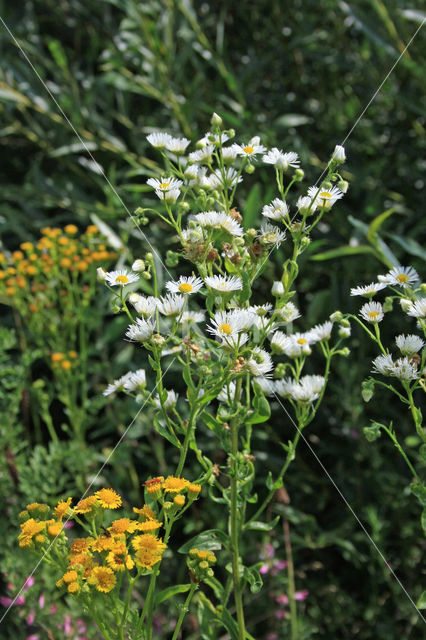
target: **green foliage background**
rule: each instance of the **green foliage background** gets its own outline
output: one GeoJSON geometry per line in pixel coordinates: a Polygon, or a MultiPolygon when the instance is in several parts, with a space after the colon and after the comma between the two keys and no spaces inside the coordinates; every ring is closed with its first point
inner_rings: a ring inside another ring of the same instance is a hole
{"type": "MultiPolygon", "coordinates": [[[[355,312],[358,304],[348,296],[350,287],[372,281],[392,263],[410,264],[422,272],[424,255],[421,243],[424,176],[421,152],[424,147],[425,112],[422,94],[424,31],[420,32],[376,96],[376,90],[423,19],[421,12],[401,1],[261,0],[239,3],[227,1],[155,0],[35,0],[21,3],[0,2],[0,14],[105,174],[106,180],[2,25],[0,75],[1,241],[9,250],[37,237],[42,226],[70,223],[86,225],[97,215],[128,242],[131,255],[137,257],[147,248],[126,212],[147,204],[145,178],[156,171],[157,160],[145,137],[156,128],[196,139],[206,131],[213,110],[244,139],[259,134],[263,143],[299,153],[307,170],[307,184],[314,184],[335,144],[343,141],[362,115],[346,144],[348,160],[343,173],[351,183],[350,192],[317,233],[302,266],[299,300],[308,327],[325,319],[334,309],[355,312]],[[378,215],[392,208],[394,213],[376,231],[367,228],[378,215]],[[379,243],[382,259],[378,260],[371,248],[379,243]]],[[[310,450],[303,445],[286,483],[291,505],[275,504],[269,517],[279,513],[290,522],[296,568],[296,587],[310,590],[302,609],[306,638],[417,639],[423,622],[310,450]]],[[[415,602],[420,595],[421,549],[418,510],[408,488],[410,480],[392,445],[382,439],[372,445],[364,440],[361,430],[372,418],[392,419],[407,447],[413,446],[405,412],[397,405],[387,405],[383,395],[363,406],[359,385],[368,374],[373,353],[370,346],[355,329],[351,344],[354,354],[340,364],[318,418],[308,431],[309,443],[415,602]]],[[[59,476],[68,481],[61,468],[72,455],[72,443],[55,452],[45,441],[40,449],[31,450],[31,436],[18,429],[22,385],[7,369],[2,381],[3,409],[9,416],[4,452],[14,454],[20,478],[19,499],[35,500],[34,486],[49,492],[59,476]]],[[[138,496],[138,479],[167,469],[167,451],[149,431],[150,416],[146,416],[116,453],[103,478],[131,498],[138,496]]],[[[118,409],[101,409],[102,423],[88,441],[105,453],[130,421],[134,407],[117,399],[118,409]]],[[[246,199],[239,204],[248,225],[259,215],[260,207],[272,194],[266,170],[260,168],[247,181],[246,199]]],[[[258,429],[259,451],[269,447],[268,466],[278,468],[277,433],[292,435],[292,426],[277,406],[268,425],[258,429]]],[[[100,318],[111,353],[111,378],[137,362],[132,351],[121,355],[119,319],[100,318]]],[[[267,617],[251,595],[253,634],[261,639],[266,619],[273,618],[273,598],[267,617]]],[[[184,535],[200,532],[216,507],[206,501],[184,535]]],[[[9,458],[2,476],[2,490],[6,496],[16,491],[9,458]]],[[[164,227],[151,224],[146,233],[161,252],[164,227]]],[[[10,572],[16,550],[11,527],[4,567],[10,572]]],[[[271,281],[276,277],[281,258],[277,254],[263,276],[271,281]]],[[[99,466],[104,456],[93,453],[88,465],[99,466]]],[[[281,549],[283,532],[277,529],[272,540],[281,549]]],[[[12,611],[10,629],[23,623],[12,611]]],[[[67,471],[73,476],[87,473],[73,466],[67,471]]],[[[388,335],[389,341],[405,327],[398,327],[388,335]]],[[[6,327],[13,323],[3,307],[6,327]]],[[[13,503],[10,511],[16,515],[21,508],[13,503]]]]}

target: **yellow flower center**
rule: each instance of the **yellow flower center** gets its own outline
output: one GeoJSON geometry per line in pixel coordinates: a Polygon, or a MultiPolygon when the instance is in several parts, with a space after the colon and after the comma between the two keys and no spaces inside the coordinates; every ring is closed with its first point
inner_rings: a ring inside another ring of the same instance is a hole
{"type": "Polygon", "coordinates": [[[298,344],[302,345],[306,343],[307,341],[307,340],[303,338],[299,338],[297,341],[298,344]]]}
{"type": "Polygon", "coordinates": [[[120,275],[116,277],[116,282],[119,283],[126,284],[129,280],[127,276],[123,275],[120,275]]]}
{"type": "Polygon", "coordinates": [[[231,334],[231,327],[229,324],[225,323],[219,326],[219,331],[228,335],[231,334]]]}
{"type": "Polygon", "coordinates": [[[188,283],[183,283],[179,285],[179,291],[181,291],[183,293],[190,293],[193,289],[192,285],[188,283]]]}
{"type": "Polygon", "coordinates": [[[408,276],[405,274],[399,274],[396,278],[399,282],[404,283],[406,283],[408,280],[408,276]]]}
{"type": "Polygon", "coordinates": [[[376,311],[370,311],[369,314],[368,314],[371,319],[374,319],[378,317],[379,315],[380,314],[376,311]]]}
{"type": "Polygon", "coordinates": [[[245,153],[250,154],[252,154],[254,152],[254,148],[252,146],[248,145],[243,149],[245,153]]]}
{"type": "Polygon", "coordinates": [[[330,193],[326,191],[322,191],[324,192],[320,192],[320,197],[323,198],[331,198],[331,193],[330,193]]]}
{"type": "Polygon", "coordinates": [[[170,185],[170,183],[164,182],[159,184],[159,189],[168,189],[170,185]]]}

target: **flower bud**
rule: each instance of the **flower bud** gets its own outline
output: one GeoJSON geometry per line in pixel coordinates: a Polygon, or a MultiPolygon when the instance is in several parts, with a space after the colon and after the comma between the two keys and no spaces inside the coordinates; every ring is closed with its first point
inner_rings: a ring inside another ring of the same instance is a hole
{"type": "Polygon", "coordinates": [[[152,342],[158,346],[160,346],[164,345],[166,341],[164,337],[159,334],[153,334],[152,337],[152,342]]]}
{"type": "Polygon", "coordinates": [[[190,206],[188,202],[184,201],[179,203],[179,209],[184,212],[187,212],[190,208],[190,206]]]}
{"type": "Polygon", "coordinates": [[[329,318],[332,322],[339,322],[343,319],[343,315],[342,312],[338,311],[336,311],[330,315],[329,318]]]}
{"type": "Polygon", "coordinates": [[[152,277],[150,272],[146,271],[145,271],[141,274],[142,276],[142,278],[146,280],[150,280],[151,278],[152,277]]]}
{"type": "Polygon", "coordinates": [[[97,280],[101,282],[104,281],[105,281],[106,273],[102,267],[98,267],[97,270],[97,280]]]}
{"type": "Polygon", "coordinates": [[[302,169],[298,168],[297,168],[294,173],[294,177],[296,181],[302,181],[304,177],[304,172],[302,169]]]}
{"type": "Polygon", "coordinates": [[[284,294],[284,286],[282,282],[280,281],[274,281],[272,287],[271,291],[272,295],[276,296],[280,296],[284,294]]]}
{"type": "Polygon", "coordinates": [[[229,139],[231,139],[235,137],[235,131],[234,129],[230,129],[226,132],[227,134],[229,139]]]}
{"type": "Polygon", "coordinates": [[[339,163],[341,163],[345,162],[346,158],[345,151],[344,147],[340,145],[336,145],[334,151],[332,155],[332,158],[339,163]]]}
{"type": "Polygon", "coordinates": [[[426,283],[422,283],[420,286],[420,291],[422,295],[425,295],[426,293],[426,283]]]}
{"type": "Polygon", "coordinates": [[[413,303],[411,300],[403,298],[400,299],[400,304],[402,311],[407,312],[408,312],[411,307],[412,307],[413,303]]]}
{"type": "Polygon", "coordinates": [[[137,303],[141,297],[140,294],[134,292],[130,294],[127,299],[133,305],[137,303]]]}
{"type": "Polygon", "coordinates": [[[250,175],[254,173],[255,169],[254,165],[250,164],[247,164],[244,169],[245,172],[250,175]]]}
{"type": "Polygon", "coordinates": [[[223,121],[221,117],[215,112],[214,112],[212,116],[210,121],[212,126],[221,126],[223,121]]]}
{"type": "Polygon", "coordinates": [[[147,252],[145,257],[147,261],[152,262],[153,260],[153,254],[151,252],[147,252]]]}
{"type": "Polygon", "coordinates": [[[145,264],[143,260],[139,259],[136,259],[132,265],[132,271],[137,272],[143,272],[145,269],[145,264]]]}
{"type": "Polygon", "coordinates": [[[324,181],[321,186],[321,189],[328,190],[328,191],[331,190],[333,185],[332,184],[330,181],[324,181]]]}
{"type": "Polygon", "coordinates": [[[135,215],[140,215],[144,213],[145,209],[141,207],[138,207],[134,212],[135,215]]]}
{"type": "Polygon", "coordinates": [[[342,191],[343,193],[347,193],[349,185],[349,183],[348,182],[344,180],[340,180],[337,185],[341,192],[342,191]]]}

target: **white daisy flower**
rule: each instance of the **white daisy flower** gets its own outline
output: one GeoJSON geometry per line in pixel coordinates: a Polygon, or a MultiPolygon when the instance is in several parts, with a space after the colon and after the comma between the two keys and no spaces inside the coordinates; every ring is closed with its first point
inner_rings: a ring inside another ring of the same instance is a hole
{"type": "Polygon", "coordinates": [[[271,219],[276,220],[280,220],[284,218],[288,217],[289,212],[287,204],[279,198],[275,198],[269,205],[265,205],[262,210],[262,215],[271,219]]]}
{"type": "Polygon", "coordinates": [[[225,163],[232,162],[237,157],[239,150],[239,146],[236,144],[234,144],[228,147],[222,147],[222,154],[223,160],[225,163]]]}
{"type": "Polygon", "coordinates": [[[351,333],[351,329],[350,325],[349,327],[341,325],[339,325],[338,334],[340,337],[345,338],[350,337],[351,333]]]}
{"type": "Polygon", "coordinates": [[[271,345],[274,352],[287,355],[289,357],[295,358],[304,355],[310,355],[311,351],[310,347],[310,343],[313,342],[312,336],[308,333],[296,333],[292,335],[287,335],[280,331],[276,331],[270,339],[271,345]]]}
{"type": "Polygon", "coordinates": [[[258,142],[254,138],[246,144],[239,145],[235,145],[238,150],[238,155],[249,157],[253,157],[257,155],[266,151],[266,147],[257,143],[258,142]]]}
{"type": "Polygon", "coordinates": [[[378,323],[384,318],[383,308],[381,304],[373,301],[365,304],[360,310],[359,314],[362,318],[371,323],[378,323]]]}
{"type": "Polygon", "coordinates": [[[142,272],[145,270],[145,264],[143,260],[142,259],[138,259],[134,261],[132,265],[132,271],[137,273],[142,272]]]}
{"type": "Polygon", "coordinates": [[[223,336],[222,342],[222,346],[230,348],[232,350],[240,349],[243,345],[247,343],[249,338],[248,334],[244,332],[233,335],[223,336]]]}
{"type": "Polygon", "coordinates": [[[185,302],[185,296],[177,294],[168,294],[168,295],[161,297],[158,306],[159,312],[168,317],[174,317],[179,316],[184,306],[185,302]]]}
{"type": "Polygon", "coordinates": [[[210,287],[222,293],[225,293],[242,289],[243,285],[242,280],[235,276],[219,276],[209,276],[204,279],[204,282],[210,287]]]}
{"type": "Polygon", "coordinates": [[[380,283],[372,283],[368,285],[364,286],[359,286],[351,289],[350,296],[361,296],[370,297],[374,295],[379,291],[385,288],[387,284],[378,282],[380,283]]]}
{"type": "Polygon", "coordinates": [[[145,319],[137,318],[134,324],[130,325],[127,330],[125,336],[131,341],[143,342],[150,339],[155,329],[155,321],[153,318],[145,319]]]}
{"type": "Polygon", "coordinates": [[[324,207],[326,209],[330,209],[338,199],[342,198],[344,194],[338,188],[334,186],[329,189],[322,188],[318,188],[314,186],[308,187],[308,194],[320,207],[324,207]]]}
{"type": "Polygon", "coordinates": [[[272,244],[277,246],[277,248],[280,246],[281,242],[285,239],[286,235],[284,231],[282,231],[277,227],[266,222],[263,222],[261,226],[260,232],[258,236],[257,236],[262,244],[267,245],[272,244]]]}
{"type": "Polygon", "coordinates": [[[189,153],[188,158],[189,162],[194,163],[198,163],[209,162],[212,156],[214,149],[213,145],[209,144],[204,147],[204,148],[196,150],[196,151],[189,153]]]}
{"type": "Polygon", "coordinates": [[[265,377],[269,375],[273,368],[272,360],[269,354],[264,350],[259,347],[255,347],[252,351],[250,358],[246,362],[246,367],[251,374],[257,377],[260,376],[265,377]]]}
{"type": "Polygon", "coordinates": [[[289,323],[298,318],[302,316],[296,306],[291,302],[287,302],[284,306],[280,308],[275,310],[275,314],[279,317],[280,320],[286,324],[289,323]]]}
{"type": "Polygon", "coordinates": [[[182,275],[177,282],[172,281],[166,282],[166,289],[172,293],[178,293],[187,295],[191,294],[196,293],[203,287],[203,282],[200,278],[193,276],[186,277],[182,275]]]}
{"type": "Polygon", "coordinates": [[[150,178],[147,180],[147,184],[152,187],[157,191],[163,192],[165,193],[172,190],[178,189],[182,186],[183,182],[179,180],[172,177],[162,177],[161,180],[154,178],[150,178]]]}
{"type": "Polygon", "coordinates": [[[181,321],[183,323],[199,323],[204,321],[205,319],[205,315],[203,312],[191,311],[186,311],[182,314],[181,321]]]}
{"type": "Polygon", "coordinates": [[[228,404],[232,404],[234,401],[236,386],[235,382],[231,381],[226,384],[219,393],[217,399],[221,402],[228,404]]]}
{"type": "Polygon", "coordinates": [[[283,378],[275,381],[275,390],[280,396],[284,397],[288,397],[292,395],[293,388],[297,384],[294,379],[290,378],[283,378]]]}
{"type": "Polygon", "coordinates": [[[128,372],[111,383],[107,387],[103,392],[103,396],[108,396],[117,391],[124,391],[125,385],[128,381],[133,372],[128,372]]]}
{"type": "Polygon", "coordinates": [[[207,327],[207,331],[220,338],[227,338],[231,336],[234,336],[246,329],[248,320],[245,314],[240,313],[233,311],[217,311],[211,321],[211,325],[207,327]]]}
{"type": "Polygon", "coordinates": [[[169,151],[179,155],[184,153],[187,147],[190,143],[189,139],[183,138],[175,138],[171,137],[167,142],[166,140],[165,148],[169,151]]]}
{"type": "Polygon", "coordinates": [[[296,203],[297,209],[302,215],[306,214],[309,211],[311,215],[314,213],[317,207],[317,202],[319,201],[314,201],[312,197],[306,196],[302,196],[298,198],[296,203]]]}
{"type": "Polygon", "coordinates": [[[149,134],[146,138],[147,140],[153,147],[161,149],[161,148],[165,148],[167,143],[172,139],[171,135],[167,133],[155,132],[156,133],[149,134]]]}
{"type": "Polygon", "coordinates": [[[145,297],[145,296],[138,295],[138,299],[131,301],[134,307],[138,314],[142,315],[144,318],[148,318],[154,315],[156,310],[159,303],[158,299],[152,296],[145,297]]]}
{"type": "Polygon", "coordinates": [[[139,280],[139,276],[137,274],[130,272],[125,269],[122,269],[114,271],[105,273],[105,281],[111,286],[124,286],[139,280]]]}
{"type": "Polygon", "coordinates": [[[196,180],[198,177],[199,172],[201,168],[200,165],[196,164],[190,164],[185,168],[184,175],[188,180],[196,180]]]}
{"type": "Polygon", "coordinates": [[[395,362],[393,367],[390,372],[390,375],[398,378],[404,380],[411,380],[419,378],[419,374],[415,363],[411,362],[409,358],[405,356],[405,357],[399,359],[395,362]]]}
{"type": "Polygon", "coordinates": [[[419,318],[423,318],[426,317],[426,297],[425,297],[413,303],[410,307],[407,312],[407,314],[413,317],[419,318]]]}
{"type": "Polygon", "coordinates": [[[146,375],[144,369],[138,369],[137,371],[131,372],[128,378],[124,383],[124,387],[127,391],[131,391],[140,390],[144,389],[146,385],[146,375]]]}
{"type": "Polygon", "coordinates": [[[389,375],[394,365],[392,357],[389,353],[384,355],[380,355],[374,359],[372,363],[373,364],[372,373],[379,373],[383,375],[389,375]]]}
{"type": "Polygon", "coordinates": [[[419,280],[419,276],[415,269],[411,267],[396,267],[391,270],[384,276],[377,276],[380,282],[390,285],[397,285],[405,287],[411,283],[419,280]]]}
{"type": "Polygon", "coordinates": [[[331,332],[334,324],[330,321],[328,321],[323,324],[314,326],[309,332],[310,335],[314,342],[320,342],[323,340],[329,339],[331,336],[331,332]]]}
{"type": "Polygon", "coordinates": [[[262,305],[258,305],[250,306],[248,310],[254,314],[261,317],[265,316],[270,312],[272,308],[272,304],[270,303],[266,303],[262,305]]]}
{"type": "Polygon", "coordinates": [[[268,153],[264,155],[262,159],[266,164],[270,164],[274,165],[278,168],[283,169],[285,172],[289,167],[298,168],[300,163],[298,159],[298,154],[294,152],[283,153],[282,151],[275,147],[268,152],[268,153]]]}
{"type": "MultiPolygon", "coordinates": [[[[178,395],[174,390],[163,390],[167,392],[167,397],[163,404],[164,408],[169,409],[173,408],[176,404],[177,403],[178,395]]],[[[153,398],[153,401],[156,407],[160,409],[162,408],[161,402],[159,397],[158,394],[153,398]]]]}
{"type": "Polygon", "coordinates": [[[103,282],[105,281],[106,273],[105,271],[102,267],[98,267],[96,271],[97,275],[97,279],[99,282],[103,282]]]}
{"type": "Polygon", "coordinates": [[[275,386],[275,381],[261,376],[262,377],[254,377],[252,380],[252,387],[255,383],[259,385],[265,395],[274,395],[276,389],[275,386]]]}
{"type": "Polygon", "coordinates": [[[306,375],[301,378],[298,384],[296,384],[292,387],[291,396],[296,402],[303,404],[310,403],[318,399],[325,384],[325,377],[318,375],[306,375]]]}
{"type": "Polygon", "coordinates": [[[396,337],[395,341],[402,355],[407,356],[411,356],[419,352],[423,347],[425,343],[419,336],[411,334],[409,335],[405,335],[401,334],[396,337]]]}
{"type": "Polygon", "coordinates": [[[239,237],[243,236],[243,230],[241,226],[232,216],[228,215],[224,212],[209,211],[196,214],[193,218],[195,221],[203,227],[219,229],[223,229],[234,236],[239,237]]]}
{"type": "Polygon", "coordinates": [[[208,179],[211,189],[224,188],[231,189],[238,183],[242,182],[243,178],[239,176],[237,171],[231,167],[228,167],[223,173],[218,169],[211,173],[208,179]]]}
{"type": "Polygon", "coordinates": [[[178,188],[174,188],[176,189],[171,189],[167,191],[163,191],[158,189],[155,190],[155,193],[159,199],[164,201],[167,202],[175,203],[177,200],[180,194],[180,189],[178,188]]]}

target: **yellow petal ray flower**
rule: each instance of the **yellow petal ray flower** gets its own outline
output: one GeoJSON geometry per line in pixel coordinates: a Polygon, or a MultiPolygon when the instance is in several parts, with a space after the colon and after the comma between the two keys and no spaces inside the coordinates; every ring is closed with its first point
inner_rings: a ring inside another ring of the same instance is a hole
{"type": "Polygon", "coordinates": [[[174,493],[178,493],[184,489],[190,484],[188,480],[181,478],[172,476],[168,476],[163,483],[163,490],[167,492],[174,493]]]}
{"type": "Polygon", "coordinates": [[[95,496],[97,497],[98,501],[102,508],[107,509],[115,509],[122,505],[122,499],[113,489],[105,488],[95,492],[95,496]]]}

